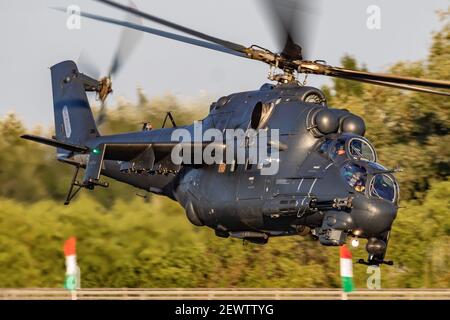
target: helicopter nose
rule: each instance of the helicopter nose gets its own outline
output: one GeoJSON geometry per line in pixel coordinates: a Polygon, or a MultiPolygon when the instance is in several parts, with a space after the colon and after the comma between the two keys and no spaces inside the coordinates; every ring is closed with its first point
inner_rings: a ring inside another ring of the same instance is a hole
{"type": "Polygon", "coordinates": [[[353,207],[351,213],[354,222],[355,230],[359,230],[360,235],[369,237],[378,235],[391,229],[392,224],[397,214],[397,207],[392,203],[382,199],[375,199],[362,197],[358,197],[352,200],[353,207]]]}

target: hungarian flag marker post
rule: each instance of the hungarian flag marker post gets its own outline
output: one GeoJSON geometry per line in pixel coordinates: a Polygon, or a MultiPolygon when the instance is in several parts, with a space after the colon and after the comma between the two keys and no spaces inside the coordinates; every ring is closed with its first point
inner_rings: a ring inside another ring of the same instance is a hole
{"type": "Polygon", "coordinates": [[[70,291],[75,291],[78,285],[77,282],[78,268],[76,260],[76,237],[71,237],[65,242],[64,247],[65,260],[66,268],[66,272],[64,284],[64,288],[70,291]]]}
{"type": "Polygon", "coordinates": [[[347,248],[345,244],[340,247],[340,272],[342,283],[342,289],[344,294],[343,297],[346,297],[346,293],[354,291],[353,280],[352,255],[348,248],[347,248]]]}

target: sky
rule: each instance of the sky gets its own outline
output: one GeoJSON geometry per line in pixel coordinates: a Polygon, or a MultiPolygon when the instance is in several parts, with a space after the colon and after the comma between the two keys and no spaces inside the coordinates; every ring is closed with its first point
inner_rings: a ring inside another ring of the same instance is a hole
{"type": "MultiPolygon", "coordinates": [[[[109,67],[121,33],[121,27],[81,18],[81,29],[69,30],[65,24],[69,14],[49,9],[55,7],[79,6],[82,11],[120,19],[126,18],[124,13],[92,0],[0,0],[0,104],[0,117],[14,110],[27,126],[41,125],[50,126],[53,122],[52,96],[49,67],[61,61],[70,59],[76,61],[82,56],[105,74],[109,67]]],[[[416,60],[425,59],[431,42],[431,32],[439,30],[442,25],[435,12],[449,7],[449,0],[322,0],[320,9],[309,16],[313,22],[308,26],[315,39],[309,48],[311,58],[325,60],[328,64],[339,66],[339,60],[345,54],[351,54],[359,61],[365,63],[370,71],[381,72],[400,60],[416,60]],[[380,29],[369,29],[366,24],[369,16],[366,9],[375,4],[380,10],[380,29]]],[[[134,102],[137,98],[137,88],[141,88],[150,97],[171,93],[181,99],[194,99],[207,96],[212,101],[223,95],[241,91],[258,89],[267,79],[268,66],[264,64],[146,34],[142,38],[113,83],[114,94],[108,98],[110,107],[120,96],[134,102]]],[[[139,9],[208,34],[248,46],[256,44],[275,51],[280,49],[269,12],[260,3],[266,0],[231,0],[225,1],[203,0],[133,0],[139,9]]],[[[329,81],[324,77],[308,77],[308,84],[318,86],[329,81]]],[[[146,21],[144,25],[166,30],[171,30],[146,21]]],[[[127,5],[127,0],[115,0],[127,5]]]]}

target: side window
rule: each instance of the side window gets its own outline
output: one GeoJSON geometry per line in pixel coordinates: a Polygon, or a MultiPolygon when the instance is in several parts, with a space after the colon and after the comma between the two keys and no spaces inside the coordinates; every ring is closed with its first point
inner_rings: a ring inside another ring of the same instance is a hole
{"type": "Polygon", "coordinates": [[[344,179],[355,191],[363,193],[366,190],[367,173],[365,168],[354,164],[345,164],[341,169],[341,173],[344,179]]]}
{"type": "Polygon", "coordinates": [[[327,139],[320,145],[319,150],[319,152],[322,154],[326,155],[328,154],[328,150],[333,141],[334,140],[328,139],[327,139]]]}
{"type": "Polygon", "coordinates": [[[339,156],[345,156],[346,153],[345,148],[345,140],[341,139],[338,139],[336,143],[334,145],[330,150],[330,157],[333,161],[334,160],[339,156]]]}

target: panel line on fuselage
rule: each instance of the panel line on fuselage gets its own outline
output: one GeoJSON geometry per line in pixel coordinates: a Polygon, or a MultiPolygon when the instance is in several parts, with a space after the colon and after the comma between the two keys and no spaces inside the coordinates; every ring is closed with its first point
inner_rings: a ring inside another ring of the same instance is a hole
{"type": "Polygon", "coordinates": [[[317,182],[317,178],[315,178],[309,190],[308,195],[311,194],[312,191],[316,182],[317,182]]]}
{"type": "Polygon", "coordinates": [[[304,180],[304,178],[302,178],[298,186],[297,191],[299,191],[302,184],[304,180]]]}

